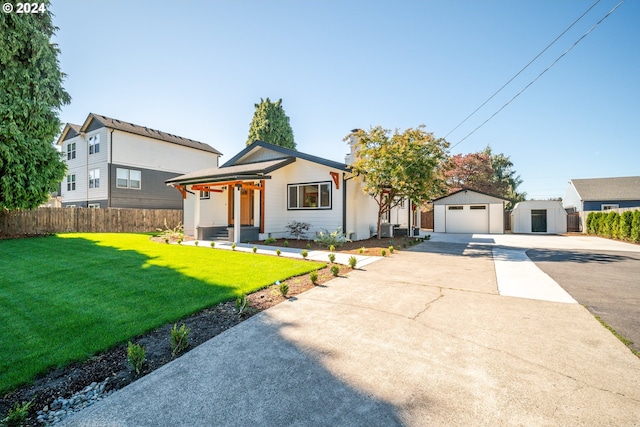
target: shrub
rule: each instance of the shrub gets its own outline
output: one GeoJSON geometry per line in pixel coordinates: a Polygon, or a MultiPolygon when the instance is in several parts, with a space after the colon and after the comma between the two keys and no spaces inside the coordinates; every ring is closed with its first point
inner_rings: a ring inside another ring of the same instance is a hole
{"type": "Polygon", "coordinates": [[[142,345],[136,344],[129,342],[127,348],[127,353],[128,363],[134,368],[135,372],[139,375],[146,360],[146,350],[142,345]]]}
{"type": "Polygon", "coordinates": [[[336,265],[332,265],[331,268],[331,272],[333,275],[334,276],[338,276],[339,272],[339,267],[336,265]]]}
{"type": "Polygon", "coordinates": [[[178,244],[180,244],[181,245],[183,241],[183,238],[179,238],[178,240],[178,244]]]}
{"type": "Polygon", "coordinates": [[[393,254],[394,250],[394,247],[393,246],[389,246],[388,249],[390,254],[393,254]]]}
{"type": "Polygon", "coordinates": [[[625,240],[629,240],[631,235],[632,224],[633,218],[633,211],[625,211],[620,215],[619,226],[619,238],[625,240]]]}
{"type": "Polygon", "coordinates": [[[280,283],[278,288],[281,295],[285,298],[286,298],[289,290],[289,287],[287,283],[285,282],[281,282],[283,283],[280,283]]]}
{"type": "Polygon", "coordinates": [[[318,280],[318,275],[317,271],[312,271],[310,274],[310,279],[314,285],[317,284],[318,280]]]}
{"type": "Polygon", "coordinates": [[[387,250],[383,249],[381,251],[381,256],[385,257],[387,252],[385,251],[387,250]]]}
{"type": "Polygon", "coordinates": [[[289,246],[289,244],[288,240],[285,240],[283,243],[284,246],[287,247],[289,246]]]}
{"type": "Polygon", "coordinates": [[[237,312],[240,317],[246,309],[247,305],[247,300],[246,295],[242,294],[236,298],[235,305],[236,312],[237,312]]]}
{"type": "Polygon", "coordinates": [[[275,249],[277,250],[275,251],[277,256],[280,256],[281,255],[281,251],[279,249],[275,249]]]}
{"type": "Polygon", "coordinates": [[[330,253],[329,255],[328,253],[328,258],[331,263],[334,263],[335,261],[336,255],[334,253],[330,253]]]}
{"type": "Polygon", "coordinates": [[[298,240],[302,238],[306,237],[306,233],[309,229],[311,225],[308,223],[293,221],[286,226],[285,225],[285,229],[298,240]]]}
{"type": "Polygon", "coordinates": [[[17,427],[25,425],[30,408],[33,406],[33,401],[28,401],[30,402],[15,403],[12,408],[8,410],[6,417],[0,420],[0,425],[8,427],[17,427]]]}
{"type": "Polygon", "coordinates": [[[232,243],[231,247],[233,251],[234,250],[235,252],[236,244],[235,243],[232,243]]]}
{"type": "Polygon", "coordinates": [[[365,252],[365,248],[364,247],[361,247],[358,249],[358,253],[361,254],[365,252]]]}
{"type": "Polygon", "coordinates": [[[338,227],[334,232],[330,232],[325,229],[322,231],[318,232],[316,238],[313,240],[317,243],[328,248],[333,247],[332,252],[336,247],[342,246],[348,240],[342,231],[341,227],[338,227]]]}
{"type": "Polygon", "coordinates": [[[185,350],[188,346],[188,337],[190,330],[183,323],[179,329],[175,323],[173,328],[170,332],[171,340],[172,356],[174,357],[178,354],[185,350]]]}
{"type": "Polygon", "coordinates": [[[197,240],[195,240],[194,245],[197,246],[199,245],[199,241],[197,240]]]}
{"type": "Polygon", "coordinates": [[[333,252],[335,251],[335,247],[334,245],[330,245],[329,248],[330,251],[333,252]]]}
{"type": "Polygon", "coordinates": [[[596,217],[597,213],[595,212],[590,212],[587,216],[585,222],[587,234],[596,234],[595,224],[596,222],[596,217]]]}
{"type": "Polygon", "coordinates": [[[210,244],[211,248],[215,248],[215,243],[213,240],[210,244]]]}
{"type": "Polygon", "coordinates": [[[350,266],[352,269],[356,267],[357,261],[357,260],[355,256],[351,256],[348,261],[350,266]]]}
{"type": "Polygon", "coordinates": [[[311,244],[308,242],[306,245],[306,249],[311,249],[311,244]]]}
{"type": "Polygon", "coordinates": [[[610,211],[604,218],[604,223],[603,232],[605,237],[611,238],[617,236],[618,221],[618,217],[619,217],[618,213],[614,211],[610,211]]]}
{"type": "Polygon", "coordinates": [[[264,243],[269,245],[275,243],[276,241],[276,239],[272,237],[267,237],[269,238],[265,239],[264,243]]]}
{"type": "Polygon", "coordinates": [[[252,249],[252,251],[254,254],[257,253],[257,248],[255,245],[252,249]]]}
{"type": "Polygon", "coordinates": [[[308,255],[308,251],[305,249],[304,248],[301,252],[301,256],[305,259],[306,259],[308,255]]]}
{"type": "Polygon", "coordinates": [[[182,223],[178,223],[177,227],[169,228],[167,224],[166,217],[164,220],[164,230],[160,228],[155,229],[160,232],[160,236],[164,238],[166,242],[173,240],[175,241],[183,239],[184,233],[182,223]]]}
{"type": "Polygon", "coordinates": [[[430,240],[431,239],[431,235],[429,234],[425,236],[425,240],[430,240]]]}
{"type": "Polygon", "coordinates": [[[630,235],[630,240],[635,243],[640,243],[640,210],[637,210],[633,212],[633,214],[632,223],[630,235]]]}
{"type": "Polygon", "coordinates": [[[167,237],[165,237],[164,240],[166,244],[169,244],[169,238],[167,237]]]}

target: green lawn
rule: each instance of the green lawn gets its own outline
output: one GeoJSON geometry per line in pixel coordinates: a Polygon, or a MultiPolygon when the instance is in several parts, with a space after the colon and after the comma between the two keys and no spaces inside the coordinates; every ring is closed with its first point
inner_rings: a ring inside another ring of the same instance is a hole
{"type": "Polygon", "coordinates": [[[0,376],[0,393],[26,382],[51,367],[67,365],[70,361],[85,359],[96,353],[168,322],[173,321],[209,306],[267,286],[278,280],[306,273],[323,266],[319,263],[200,247],[159,244],[149,241],[149,235],[133,234],[79,234],[73,233],[41,238],[0,240],[0,376]]]}

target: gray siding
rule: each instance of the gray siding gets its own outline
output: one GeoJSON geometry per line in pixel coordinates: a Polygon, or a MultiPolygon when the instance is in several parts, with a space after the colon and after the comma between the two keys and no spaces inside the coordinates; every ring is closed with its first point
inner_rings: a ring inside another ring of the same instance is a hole
{"type": "Polygon", "coordinates": [[[90,124],[85,131],[85,133],[86,133],[105,127],[104,125],[97,120],[93,119],[90,124]]]}
{"type": "Polygon", "coordinates": [[[183,209],[182,196],[176,189],[165,185],[165,180],[178,176],[179,174],[121,165],[111,164],[109,167],[109,179],[111,207],[124,208],[176,209],[183,209]],[[139,170],[141,173],[141,190],[116,188],[116,169],[121,168],[133,170],[139,170]]]}

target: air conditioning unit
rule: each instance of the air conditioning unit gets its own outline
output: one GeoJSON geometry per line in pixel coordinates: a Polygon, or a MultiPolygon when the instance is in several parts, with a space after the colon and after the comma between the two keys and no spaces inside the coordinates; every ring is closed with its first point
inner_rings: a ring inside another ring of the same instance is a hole
{"type": "Polygon", "coordinates": [[[394,225],[390,223],[382,223],[381,226],[381,237],[386,237],[388,238],[393,237],[393,233],[394,225]]]}

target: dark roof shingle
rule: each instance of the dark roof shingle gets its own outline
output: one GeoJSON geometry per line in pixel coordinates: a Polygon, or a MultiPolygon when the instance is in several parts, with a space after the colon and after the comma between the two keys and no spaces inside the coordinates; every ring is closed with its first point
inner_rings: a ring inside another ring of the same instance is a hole
{"type": "Polygon", "coordinates": [[[640,176],[633,176],[631,177],[597,178],[591,179],[572,179],[571,181],[582,201],[617,200],[640,200],[640,176]]]}

